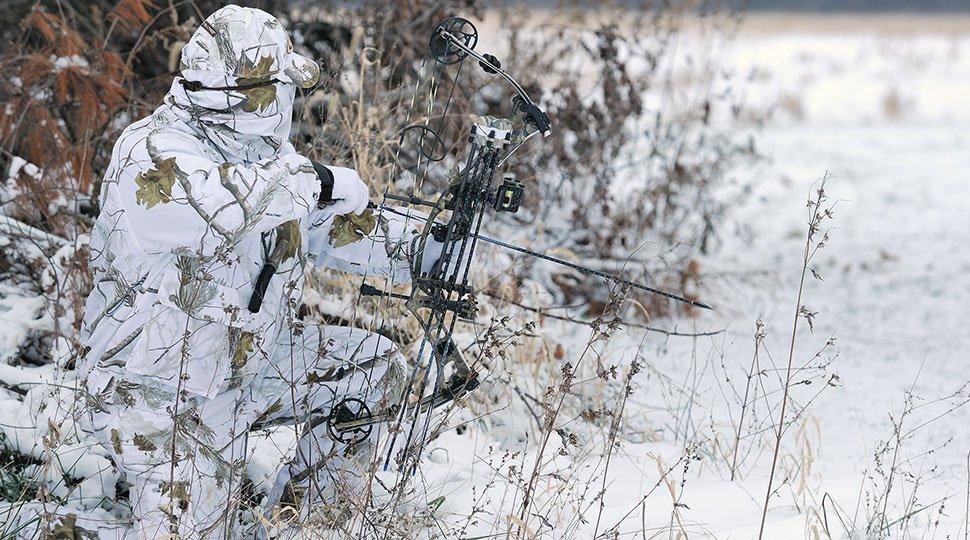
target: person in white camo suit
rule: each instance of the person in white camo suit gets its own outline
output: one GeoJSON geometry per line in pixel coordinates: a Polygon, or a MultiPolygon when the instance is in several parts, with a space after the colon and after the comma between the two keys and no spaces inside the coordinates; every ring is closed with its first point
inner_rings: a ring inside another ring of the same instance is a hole
{"type": "MultiPolygon", "coordinates": [[[[86,303],[79,370],[86,383],[93,428],[129,484],[133,523],[127,538],[221,538],[237,536],[236,507],[245,466],[248,434],[254,425],[289,422],[304,425],[346,397],[359,397],[375,409],[400,395],[404,362],[388,339],[358,329],[307,325],[297,318],[306,268],[315,264],[405,281],[410,269],[387,254],[414,251],[416,232],[402,220],[378,219],[367,211],[368,189],[353,170],[319,165],[296,153],[288,139],[296,87],[314,87],[320,72],[315,62],[294,53],[285,29],[274,17],[260,10],[228,6],[209,16],[182,50],[180,71],[159,109],[125,129],[116,143],[100,194],[101,212],[91,236],[91,266],[95,285],[86,303]],[[259,273],[268,262],[276,268],[255,313],[250,304],[259,273]]],[[[288,484],[298,493],[335,494],[336,475],[352,466],[349,449],[332,441],[323,423],[303,433],[293,462],[284,467],[269,494],[272,503],[288,484]]]]}

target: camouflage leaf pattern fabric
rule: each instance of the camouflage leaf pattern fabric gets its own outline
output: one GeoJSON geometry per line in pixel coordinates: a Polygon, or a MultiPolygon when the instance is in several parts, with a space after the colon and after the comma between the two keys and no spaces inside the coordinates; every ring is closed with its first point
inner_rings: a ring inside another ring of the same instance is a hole
{"type": "Polygon", "coordinates": [[[61,516],[58,520],[57,524],[44,536],[44,540],[97,540],[98,536],[96,532],[88,530],[77,525],[77,514],[68,514],[65,516],[61,516]]]}
{"type": "Polygon", "coordinates": [[[135,192],[136,203],[145,205],[146,209],[150,209],[157,204],[170,202],[172,198],[172,189],[176,181],[175,174],[176,163],[175,158],[171,157],[160,161],[157,165],[145,172],[139,174],[135,177],[135,182],[139,189],[135,192]]]}
{"type": "MultiPolygon", "coordinates": [[[[283,245],[288,246],[281,253],[280,261],[286,261],[296,256],[298,249],[302,242],[302,235],[299,222],[295,220],[290,220],[277,227],[276,231],[277,237],[276,237],[278,245],[283,245]]],[[[335,220],[342,216],[335,216],[335,220]]]]}
{"type": "Polygon", "coordinates": [[[233,367],[240,368],[246,364],[249,353],[252,351],[254,335],[250,332],[243,332],[237,344],[232,357],[232,363],[233,367]]]}
{"type": "Polygon", "coordinates": [[[358,241],[373,232],[376,226],[377,221],[371,209],[367,209],[359,215],[353,214],[341,216],[335,216],[332,228],[330,232],[331,243],[336,249],[358,241]]]}
{"type": "Polygon", "coordinates": [[[313,61],[294,52],[291,40],[278,20],[262,11],[230,5],[210,15],[182,50],[180,65],[183,74],[194,75],[198,73],[230,79],[247,78],[275,78],[302,88],[310,88],[317,83],[320,73],[319,66],[313,61]],[[251,57],[257,52],[260,58],[251,57]]]}
{"type": "MultiPolygon", "coordinates": [[[[264,111],[276,98],[276,88],[273,84],[240,90],[246,97],[246,101],[243,107],[244,112],[264,111]]],[[[251,65],[247,58],[242,58],[244,65],[241,76],[237,80],[237,85],[246,85],[268,81],[270,77],[270,69],[273,63],[272,57],[265,56],[260,58],[255,65],[251,65]]]]}

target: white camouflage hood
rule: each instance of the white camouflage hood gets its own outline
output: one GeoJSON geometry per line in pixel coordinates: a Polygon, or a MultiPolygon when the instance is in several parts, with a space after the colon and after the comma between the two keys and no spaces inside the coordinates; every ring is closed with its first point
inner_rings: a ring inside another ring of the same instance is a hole
{"type": "Polygon", "coordinates": [[[253,162],[275,156],[288,140],[296,87],[310,88],[319,80],[319,68],[314,61],[293,52],[291,42],[285,29],[275,17],[258,9],[229,5],[215,12],[206,19],[181,51],[181,77],[176,78],[165,100],[177,115],[198,131],[223,153],[228,161],[253,162]],[[205,89],[187,89],[185,82],[196,83],[205,89]],[[226,90],[220,88],[240,86],[249,88],[226,90]]]}

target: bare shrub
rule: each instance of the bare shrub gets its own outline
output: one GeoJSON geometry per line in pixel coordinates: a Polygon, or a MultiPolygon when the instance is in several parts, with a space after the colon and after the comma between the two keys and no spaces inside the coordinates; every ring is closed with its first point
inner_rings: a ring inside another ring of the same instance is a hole
{"type": "Polygon", "coordinates": [[[896,120],[902,118],[908,111],[908,104],[902,96],[897,88],[893,87],[888,90],[883,97],[882,102],[882,111],[886,118],[896,120]]]}
{"type": "Polygon", "coordinates": [[[927,464],[925,458],[940,451],[953,441],[953,437],[931,446],[915,451],[909,448],[917,437],[926,427],[970,403],[970,394],[966,385],[949,394],[932,399],[922,398],[914,393],[915,382],[904,391],[904,403],[901,410],[890,416],[892,432],[887,439],[878,443],[873,453],[873,462],[866,472],[865,503],[866,515],[865,534],[872,538],[885,538],[911,535],[921,519],[924,528],[921,534],[925,536],[939,524],[933,515],[943,513],[948,498],[923,502],[918,495],[922,487],[943,474],[935,464],[927,464]]]}
{"type": "MultiPolygon", "coordinates": [[[[651,110],[644,102],[648,93],[667,92],[674,76],[663,64],[669,44],[694,6],[690,3],[623,10],[624,24],[609,23],[609,5],[595,12],[577,8],[528,13],[510,9],[496,11],[508,50],[506,66],[532,95],[540,95],[555,126],[555,136],[515,156],[515,172],[533,188],[526,191],[525,211],[513,216],[499,216],[487,226],[500,233],[528,227],[553,246],[594,262],[599,268],[661,283],[696,298],[702,273],[694,254],[714,248],[727,210],[744,196],[746,182],[733,174],[738,166],[759,158],[753,141],[716,127],[714,116],[737,114],[737,98],[730,94],[703,94],[688,105],[651,110]],[[651,240],[665,247],[657,254],[643,246],[651,240]]],[[[377,13],[310,10],[301,15],[309,33],[318,27],[342,38],[319,51],[327,56],[335,91],[328,98],[310,96],[299,128],[315,156],[355,165],[378,192],[386,188],[432,196],[442,189],[461,154],[462,126],[469,114],[500,114],[508,111],[509,88],[473,68],[462,70],[459,82],[454,69],[435,73],[438,94],[429,91],[423,58],[429,32],[443,9],[423,11],[403,36],[386,10],[377,13]],[[394,162],[415,162],[414,147],[398,145],[398,132],[405,125],[427,124],[444,139],[446,160],[416,187],[399,175],[394,162]],[[423,111],[448,103],[448,117],[428,116],[423,111]]],[[[586,301],[590,313],[600,313],[607,285],[558,269],[543,282],[559,291],[564,303],[586,301]]],[[[660,298],[636,293],[635,298],[652,314],[669,313],[670,304],[660,298]]],[[[528,260],[517,277],[529,276],[537,263],[528,260]]],[[[713,80],[722,75],[714,65],[700,75],[713,80]]],[[[719,25],[732,25],[728,17],[719,25]]]]}
{"type": "MultiPolygon", "coordinates": [[[[738,165],[759,159],[753,140],[721,130],[713,119],[721,115],[735,115],[738,98],[731,94],[699,93],[686,104],[678,103],[670,44],[681,31],[687,14],[705,10],[691,1],[633,11],[612,12],[605,6],[595,16],[580,10],[555,13],[537,24],[525,24],[533,18],[509,18],[514,65],[532,67],[519,71],[534,76],[530,83],[544,90],[559,132],[550,151],[539,152],[534,161],[537,186],[527,219],[530,226],[551,238],[563,238],[558,244],[586,260],[596,261],[602,268],[657,282],[696,298],[702,273],[695,254],[714,248],[727,210],[742,198],[746,181],[733,176],[738,165]],[[647,101],[649,95],[659,96],[663,106],[653,108],[647,101]],[[663,246],[658,250],[650,247],[651,242],[663,246]]],[[[556,281],[566,303],[582,298],[597,312],[605,296],[603,284],[563,274],[556,281]]],[[[633,294],[648,313],[668,314],[670,304],[654,296],[633,294]]],[[[709,14],[711,24],[728,33],[734,22],[730,13],[709,14]]],[[[697,78],[708,83],[723,75],[717,66],[696,70],[697,78]]]]}

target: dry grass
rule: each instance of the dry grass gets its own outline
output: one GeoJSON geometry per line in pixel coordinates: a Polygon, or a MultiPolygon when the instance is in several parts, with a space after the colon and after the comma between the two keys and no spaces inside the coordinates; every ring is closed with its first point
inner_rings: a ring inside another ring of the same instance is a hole
{"type": "Polygon", "coordinates": [[[818,188],[808,202],[808,224],[800,277],[794,313],[790,343],[786,366],[783,372],[784,380],[779,414],[774,427],[774,436],[773,453],[766,491],[759,534],[759,539],[763,537],[769,504],[774,492],[773,487],[784,435],[795,418],[789,419],[786,415],[789,405],[789,396],[796,373],[793,369],[799,323],[803,318],[811,328],[815,314],[802,303],[806,280],[809,273],[817,279],[821,279],[814,269],[810,266],[817,253],[824,247],[828,240],[828,231],[824,229],[833,215],[833,206],[828,202],[825,191],[825,184],[828,179],[827,174],[820,182],[818,188]]]}

